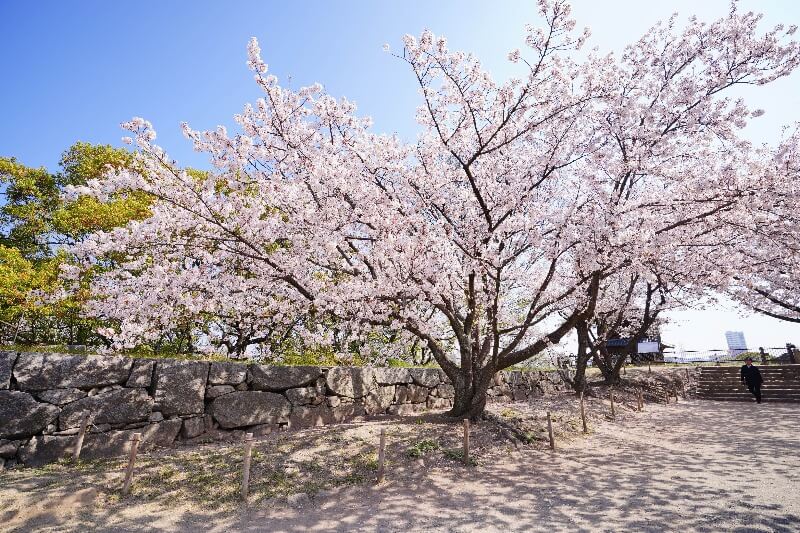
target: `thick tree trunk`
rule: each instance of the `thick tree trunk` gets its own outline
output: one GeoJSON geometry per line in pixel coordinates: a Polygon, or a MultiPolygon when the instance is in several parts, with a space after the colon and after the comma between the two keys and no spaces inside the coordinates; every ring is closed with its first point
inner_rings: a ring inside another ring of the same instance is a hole
{"type": "Polygon", "coordinates": [[[581,321],[576,326],[576,331],[578,339],[578,349],[577,353],[575,374],[572,383],[572,387],[576,392],[580,392],[585,389],[586,383],[586,370],[588,362],[590,358],[590,353],[588,345],[588,325],[585,321],[581,321]]]}
{"type": "MultiPolygon", "coordinates": [[[[592,276],[589,288],[590,304],[586,309],[575,310],[572,315],[547,335],[521,349],[517,344],[527,330],[528,323],[518,337],[507,349],[501,349],[499,327],[498,322],[492,322],[494,315],[488,317],[493,328],[490,335],[481,336],[477,327],[473,327],[475,313],[470,311],[463,327],[455,327],[460,349],[460,366],[450,360],[437,342],[414,327],[406,327],[421,339],[426,339],[433,356],[450,379],[455,391],[453,408],[447,413],[450,417],[475,420],[482,418],[486,406],[488,389],[497,371],[510,367],[536,355],[551,345],[559,342],[563,336],[573,329],[579,320],[586,321],[587,317],[592,315],[599,288],[600,274],[596,273],[592,276]]],[[[457,324],[456,318],[450,317],[453,322],[457,324]]],[[[475,310],[475,303],[471,309],[475,310]]]]}
{"type": "Polygon", "coordinates": [[[478,390],[474,389],[470,390],[463,388],[455,387],[455,397],[453,407],[447,414],[447,416],[463,419],[468,418],[474,421],[480,419],[486,407],[487,395],[486,390],[478,390]]]}
{"type": "Polygon", "coordinates": [[[455,391],[455,395],[452,409],[448,412],[447,416],[461,419],[468,418],[476,422],[482,417],[487,401],[487,392],[495,373],[493,367],[475,368],[459,368],[456,376],[451,378],[455,391]]]}
{"type": "MultiPolygon", "coordinates": [[[[614,363],[610,377],[611,383],[615,384],[619,382],[621,378],[621,371],[624,366],[626,361],[631,357],[627,352],[617,359],[614,363]]],[[[633,345],[636,346],[636,344],[633,345]]]]}

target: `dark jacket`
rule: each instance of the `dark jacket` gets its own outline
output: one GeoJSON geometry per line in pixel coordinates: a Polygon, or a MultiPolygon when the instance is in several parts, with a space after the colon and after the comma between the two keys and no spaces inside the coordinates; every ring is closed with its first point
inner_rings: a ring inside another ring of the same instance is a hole
{"type": "Polygon", "coordinates": [[[741,370],[741,377],[742,381],[748,384],[756,384],[760,385],[763,381],[763,379],[758,368],[755,366],[742,365],[741,370]]]}

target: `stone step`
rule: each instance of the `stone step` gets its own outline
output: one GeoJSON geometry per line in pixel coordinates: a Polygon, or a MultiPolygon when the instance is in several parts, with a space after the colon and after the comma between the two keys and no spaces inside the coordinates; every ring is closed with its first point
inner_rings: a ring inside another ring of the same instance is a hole
{"type": "MultiPolygon", "coordinates": [[[[710,383],[708,384],[698,384],[697,388],[698,390],[718,388],[743,390],[747,390],[746,385],[738,383],[710,383]]],[[[775,389],[796,390],[800,391],[800,386],[794,383],[790,384],[772,383],[762,383],[761,388],[775,389]]]]}
{"type": "MultiPolygon", "coordinates": [[[[710,380],[734,378],[739,380],[740,376],[740,372],[730,373],[702,374],[698,376],[698,380],[710,380]]],[[[800,373],[796,373],[792,374],[788,373],[765,373],[761,373],[763,379],[800,379],[800,373]]]]}
{"type": "MultiPolygon", "coordinates": [[[[704,390],[698,390],[697,395],[710,395],[721,394],[725,395],[732,394],[737,394],[748,395],[752,393],[745,389],[706,389],[704,390]]],[[[761,390],[763,394],[778,395],[790,397],[800,396],[800,390],[774,389],[766,389],[762,388],[761,390]]]]}
{"type": "MultiPolygon", "coordinates": [[[[746,402],[755,402],[752,396],[748,397],[715,397],[701,398],[699,399],[714,401],[723,401],[746,402]]],[[[763,403],[800,403],[800,398],[783,398],[765,397],[761,399],[763,403]]]]}
{"type": "MultiPolygon", "coordinates": [[[[741,371],[741,367],[710,367],[701,370],[700,373],[703,374],[732,373],[737,373],[741,371]]],[[[762,373],[795,373],[800,371],[800,366],[795,368],[786,367],[782,368],[776,367],[759,367],[759,371],[762,373]]]]}
{"type": "MultiPolygon", "coordinates": [[[[701,381],[705,380],[728,379],[728,378],[735,379],[740,379],[740,373],[731,373],[703,374],[697,378],[701,381]]],[[[800,373],[760,373],[764,379],[800,379],[800,373]]]]}
{"type": "MultiPolygon", "coordinates": [[[[698,383],[732,382],[741,382],[741,379],[739,377],[727,376],[726,377],[716,378],[717,379],[712,378],[702,379],[698,380],[698,383]]],[[[789,382],[800,383],[800,378],[785,377],[765,376],[761,376],[764,378],[764,382],[789,382]]]]}
{"type": "MultiPolygon", "coordinates": [[[[779,370],[788,369],[799,369],[800,365],[796,364],[780,365],[762,365],[758,364],[760,365],[755,365],[761,370],[774,370],[781,369],[779,370]]],[[[714,370],[737,369],[743,365],[730,365],[722,366],[710,365],[708,366],[702,366],[698,367],[701,371],[714,370]]]]}
{"type": "MultiPolygon", "coordinates": [[[[740,366],[711,366],[701,368],[698,376],[697,389],[698,398],[719,401],[729,401],[752,402],[754,397],[741,382],[740,366]]],[[[800,365],[781,365],[777,366],[758,366],[764,381],[761,388],[765,402],[777,402],[800,403],[800,365]]]]}
{"type": "MultiPolygon", "coordinates": [[[[703,399],[713,399],[736,398],[753,398],[754,396],[750,394],[724,393],[719,393],[698,395],[698,398],[703,399]]],[[[800,395],[786,395],[774,394],[767,392],[763,392],[762,396],[766,398],[793,400],[800,400],[800,395]]]]}
{"type": "MultiPolygon", "coordinates": [[[[717,387],[717,386],[731,388],[746,388],[746,386],[742,384],[738,383],[726,383],[717,382],[713,383],[706,383],[698,384],[698,388],[717,387]]],[[[800,389],[797,383],[789,383],[769,382],[765,382],[767,383],[762,383],[762,387],[780,388],[795,389],[800,389]]]]}
{"type": "MultiPolygon", "coordinates": [[[[703,373],[697,378],[701,380],[706,379],[716,379],[740,377],[740,372],[732,372],[728,373],[703,373]]],[[[761,372],[762,377],[766,379],[769,378],[783,378],[800,379],[800,372],[788,373],[790,372],[775,372],[769,373],[765,372],[761,372]]]]}
{"type": "MultiPolygon", "coordinates": [[[[728,379],[742,380],[738,373],[737,375],[711,376],[703,376],[697,381],[718,381],[728,379]]],[[[800,375],[796,376],[787,376],[772,374],[761,374],[761,376],[765,381],[773,379],[781,379],[791,381],[796,381],[800,380],[800,375]]]]}
{"type": "MultiPolygon", "coordinates": [[[[700,381],[696,384],[699,386],[706,386],[720,384],[727,386],[746,386],[738,379],[736,380],[716,380],[700,381]]],[[[800,380],[764,380],[761,385],[784,385],[792,387],[800,387],[800,380]]]]}
{"type": "MultiPolygon", "coordinates": [[[[701,377],[712,376],[712,377],[740,375],[740,369],[736,369],[731,371],[725,372],[702,372],[698,375],[701,377]]],[[[778,375],[795,376],[800,375],[800,371],[796,370],[791,371],[776,371],[772,372],[768,371],[761,371],[762,376],[767,375],[778,375]]]]}
{"type": "MultiPolygon", "coordinates": [[[[712,383],[698,384],[697,388],[721,387],[728,388],[738,388],[747,389],[745,385],[737,383],[723,383],[718,382],[712,383]]],[[[762,384],[762,388],[766,387],[773,388],[780,388],[800,390],[800,386],[795,383],[785,383],[767,382],[762,384]]]]}
{"type": "MultiPolygon", "coordinates": [[[[745,391],[749,390],[747,387],[738,385],[731,385],[729,386],[720,384],[716,384],[711,386],[701,386],[696,389],[700,391],[707,390],[732,390],[745,391]]],[[[762,390],[771,390],[775,391],[779,390],[796,392],[800,392],[800,388],[796,387],[792,387],[771,385],[766,385],[762,385],[762,390]]]]}
{"type": "MultiPolygon", "coordinates": [[[[751,394],[719,393],[714,394],[698,395],[698,398],[703,399],[751,399],[755,397],[751,394]]],[[[773,399],[778,399],[790,401],[800,401],[800,396],[775,395],[768,393],[763,393],[761,397],[773,399]]]]}
{"type": "MultiPolygon", "coordinates": [[[[772,387],[785,388],[800,389],[800,382],[788,381],[785,382],[781,381],[766,381],[762,383],[762,387],[772,387]]],[[[724,381],[716,381],[714,382],[702,382],[697,384],[698,388],[707,387],[719,386],[730,387],[741,387],[745,388],[747,386],[738,381],[722,382],[724,381]]]]}
{"type": "MultiPolygon", "coordinates": [[[[739,388],[725,388],[721,387],[719,388],[706,388],[697,390],[698,393],[709,392],[728,392],[749,393],[748,389],[743,387],[739,388]]],[[[762,387],[762,391],[770,390],[773,393],[798,394],[800,393],[800,389],[789,389],[781,388],[777,389],[775,388],[771,389],[762,387]]]]}

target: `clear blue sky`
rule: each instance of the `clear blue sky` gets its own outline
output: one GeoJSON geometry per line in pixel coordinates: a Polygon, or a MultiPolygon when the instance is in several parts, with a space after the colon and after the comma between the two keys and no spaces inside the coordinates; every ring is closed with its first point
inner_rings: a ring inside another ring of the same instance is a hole
{"type": "MultiPolygon", "coordinates": [[[[290,75],[293,87],[321,81],[332,94],[357,101],[361,112],[374,118],[377,131],[397,132],[410,139],[415,135],[414,111],[419,102],[413,79],[404,64],[381,51],[385,42],[399,50],[403,33],[418,33],[425,27],[448,37],[450,48],[474,51],[499,78],[508,74],[507,52],[522,45],[524,22],[537,22],[536,1],[307,1],[303,2],[231,1],[50,1],[0,0],[0,73],[0,155],[15,156],[26,164],[55,169],[61,152],[77,140],[120,145],[119,123],[137,115],[152,121],[159,134],[158,142],[181,164],[204,168],[205,162],[181,136],[178,125],[185,120],[198,130],[233,124],[231,116],[259,95],[246,64],[246,40],[258,36],[265,61],[284,83],[290,75]]],[[[572,9],[579,26],[590,26],[594,34],[589,44],[616,51],[642,34],[651,24],[675,11],[708,20],[727,13],[727,0],[652,2],[625,0],[575,0],[572,9]]],[[[781,344],[790,338],[800,342],[800,328],[757,317],[735,324],[735,314],[709,313],[681,315],[680,335],[687,347],[721,347],[725,328],[743,329],[751,344],[781,344]]],[[[800,73],[769,87],[743,91],[743,96],[768,113],[747,131],[754,140],[775,141],[781,125],[800,120],[800,73]]],[[[767,24],[800,24],[800,2],[789,0],[741,0],[740,7],[765,12],[767,24]]]]}

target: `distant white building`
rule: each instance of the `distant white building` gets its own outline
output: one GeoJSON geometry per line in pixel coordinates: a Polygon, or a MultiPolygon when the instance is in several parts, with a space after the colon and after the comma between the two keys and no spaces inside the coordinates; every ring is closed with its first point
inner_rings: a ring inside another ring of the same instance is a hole
{"type": "Polygon", "coordinates": [[[748,349],[743,332],[739,331],[726,331],[725,336],[727,343],[729,356],[734,357],[749,350],[748,349]]]}

